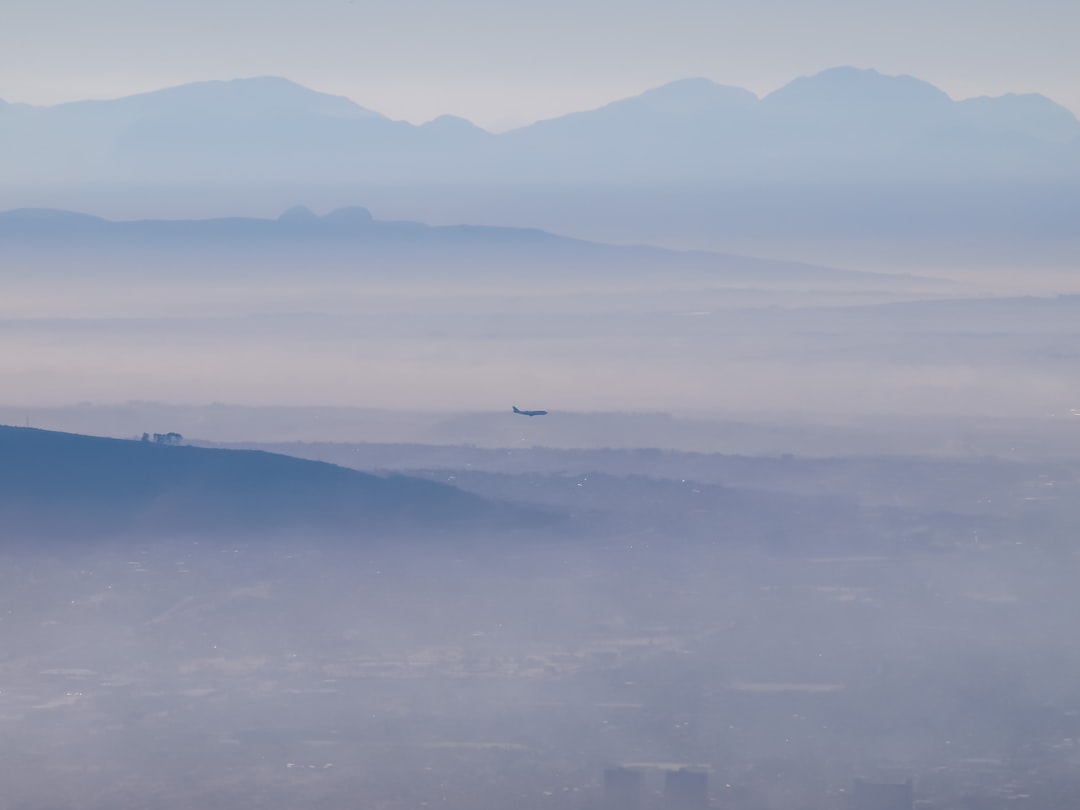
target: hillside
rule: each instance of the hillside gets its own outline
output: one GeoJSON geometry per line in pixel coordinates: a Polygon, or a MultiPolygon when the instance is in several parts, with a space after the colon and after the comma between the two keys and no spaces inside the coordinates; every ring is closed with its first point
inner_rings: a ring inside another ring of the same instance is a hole
{"type": "Polygon", "coordinates": [[[96,537],[172,536],[193,533],[219,534],[268,533],[295,530],[322,530],[359,539],[391,532],[463,525],[511,514],[493,504],[448,486],[403,476],[379,477],[324,463],[301,460],[267,452],[209,449],[87,436],[0,425],[0,519],[5,544],[35,539],[78,540],[96,537]]]}

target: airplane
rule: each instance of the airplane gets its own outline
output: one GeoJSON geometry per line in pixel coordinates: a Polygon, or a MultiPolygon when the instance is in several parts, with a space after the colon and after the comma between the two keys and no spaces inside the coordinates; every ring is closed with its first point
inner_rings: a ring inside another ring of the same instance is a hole
{"type": "Polygon", "coordinates": [[[514,406],[513,407],[513,413],[531,417],[536,416],[543,416],[548,414],[548,411],[544,410],[521,410],[514,406]]]}

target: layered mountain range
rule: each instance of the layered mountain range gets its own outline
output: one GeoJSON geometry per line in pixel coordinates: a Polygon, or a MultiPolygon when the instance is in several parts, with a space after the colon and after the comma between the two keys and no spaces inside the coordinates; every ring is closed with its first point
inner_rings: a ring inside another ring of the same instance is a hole
{"type": "Polygon", "coordinates": [[[110,101],[85,101],[46,107],[0,103],[0,209],[27,207],[69,208],[133,219],[142,217],[185,218],[246,214],[269,216],[300,201],[324,211],[363,201],[385,216],[447,224],[464,222],[539,228],[601,241],[661,244],[838,264],[902,268],[937,262],[1069,265],[1077,254],[1074,212],[1080,208],[1080,123],[1069,110],[1036,93],[956,101],[924,80],[840,67],[794,81],[766,97],[703,79],[682,80],[606,105],[496,135],[450,115],[419,125],[390,119],[344,98],[319,93],[277,77],[192,84],[110,101]]]}

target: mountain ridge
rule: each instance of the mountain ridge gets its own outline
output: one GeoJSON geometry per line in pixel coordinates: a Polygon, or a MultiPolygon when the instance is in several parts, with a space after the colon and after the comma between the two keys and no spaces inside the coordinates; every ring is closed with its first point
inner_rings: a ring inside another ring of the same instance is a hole
{"type": "MultiPolygon", "coordinates": [[[[822,88],[842,97],[837,91],[860,89],[859,100],[864,101],[872,94],[865,91],[890,87],[922,92],[925,97],[949,104],[1012,102],[1016,99],[1034,99],[1063,113],[1062,120],[1070,119],[1080,129],[1078,115],[1044,94],[1011,92],[954,99],[928,81],[905,74],[893,75],[851,66],[837,66],[809,75],[796,77],[779,88],[761,96],[738,86],[723,84],[702,76],[683,78],[647,88],[634,95],[614,99],[599,106],[540,119],[507,132],[515,132],[538,124],[600,112],[630,102],[669,103],[678,98],[698,104],[706,95],[729,102],[781,104],[794,99],[806,103],[799,93],[809,90],[820,98],[822,88]]],[[[75,110],[104,105],[131,105],[181,100],[188,103],[201,97],[243,104],[230,112],[246,114],[261,107],[259,102],[273,102],[276,108],[289,107],[282,102],[305,100],[309,106],[318,109],[321,101],[323,110],[390,121],[387,117],[344,96],[323,93],[283,77],[269,75],[192,82],[110,98],[84,99],[45,105],[0,100],[0,107],[42,111],[75,110]]],[[[449,112],[412,126],[421,127],[446,119],[462,122],[482,131],[487,131],[465,117],[449,112]]]]}
{"type": "Polygon", "coordinates": [[[268,107],[326,114],[350,115],[358,117],[375,117],[385,119],[383,115],[361,106],[347,97],[328,94],[312,89],[283,77],[273,76],[254,77],[190,82],[110,99],[86,99],[39,107],[28,105],[40,110],[69,111],[104,105],[115,105],[129,107],[148,104],[151,112],[160,112],[207,111],[207,102],[213,102],[219,111],[244,114],[262,111],[268,107]]]}
{"type": "Polygon", "coordinates": [[[277,253],[294,246],[301,256],[318,255],[317,250],[343,250],[346,256],[368,255],[391,256],[427,264],[452,265],[455,259],[502,262],[508,258],[530,273],[537,266],[554,279],[587,280],[590,267],[598,277],[614,271],[632,279],[663,272],[689,272],[694,279],[724,281],[838,281],[876,283],[899,280],[912,281],[911,277],[834,268],[815,264],[742,256],[736,254],[662,248],[648,245],[618,245],[564,236],[541,229],[476,225],[429,225],[419,222],[376,219],[366,207],[348,206],[320,215],[305,206],[293,206],[274,218],[243,217],[169,220],[116,220],[65,210],[35,208],[0,211],[0,256],[5,249],[22,257],[62,251],[109,250],[114,258],[118,249],[149,247],[158,251],[167,246],[171,254],[230,246],[277,253]]]}
{"type": "MultiPolygon", "coordinates": [[[[590,143],[605,137],[614,145],[648,136],[696,142],[692,128],[703,127],[717,149],[748,151],[759,138],[797,144],[800,129],[843,137],[850,127],[860,139],[895,139],[898,130],[914,136],[930,131],[972,127],[974,132],[1023,131],[1049,143],[1067,144],[1080,136],[1080,122],[1072,112],[1039,94],[988,96],[956,101],[928,82],[905,75],[895,76],[849,67],[839,67],[795,79],[761,98],[746,90],[699,77],[674,81],[598,107],[542,120],[501,134],[493,134],[458,116],[444,115],[418,125],[390,119],[341,96],[327,95],[276,76],[192,83],[109,100],[74,101],[49,107],[6,105],[0,111],[9,120],[8,146],[18,148],[20,136],[45,133],[45,143],[79,133],[107,140],[106,161],[137,159],[142,155],[198,153],[205,158],[216,151],[241,157],[250,149],[314,155],[329,151],[342,156],[369,153],[464,152],[497,144],[495,162],[506,168],[506,151],[521,143],[530,150],[559,149],[560,139],[590,143]],[[1042,123],[1033,127],[1029,119],[1034,110],[1042,123]]],[[[509,155],[511,169],[522,158],[509,155]]]]}
{"type": "Polygon", "coordinates": [[[80,536],[116,537],[149,533],[259,532],[312,528],[360,536],[402,528],[460,524],[511,516],[512,510],[444,484],[401,476],[375,476],[330,464],[259,451],[233,451],[83,435],[0,425],[0,509],[6,541],[33,538],[65,538],[70,532],[80,536]]]}

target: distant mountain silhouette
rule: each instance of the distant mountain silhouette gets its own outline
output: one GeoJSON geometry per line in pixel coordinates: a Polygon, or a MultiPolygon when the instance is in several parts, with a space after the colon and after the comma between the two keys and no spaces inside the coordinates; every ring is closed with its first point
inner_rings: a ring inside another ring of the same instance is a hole
{"type": "Polygon", "coordinates": [[[512,511],[445,485],[403,476],[378,477],[327,464],[262,452],[219,450],[102,438],[0,425],[0,537],[6,545],[41,538],[75,542],[94,537],[168,537],[192,533],[253,534],[302,529],[318,529],[362,541],[399,530],[470,525],[487,520],[511,518],[512,511]]]}
{"type": "Polygon", "coordinates": [[[798,78],[762,99],[762,104],[770,108],[819,118],[830,118],[839,120],[878,119],[885,115],[888,124],[906,121],[915,126],[942,119],[955,104],[949,96],[929,83],[909,76],[887,76],[872,70],[862,70],[849,67],[837,67],[811,76],[798,78]]]}
{"type": "Polygon", "coordinates": [[[962,256],[987,243],[989,257],[1001,256],[1003,240],[1040,248],[1056,240],[1076,240],[1071,213],[1080,203],[1080,123],[1070,111],[1037,94],[956,101],[926,81],[843,66],[796,80],[764,97],[702,78],[684,79],[604,106],[547,120],[501,134],[489,133],[460,118],[444,116],[420,125],[392,120],[339,97],[324,95],[276,77],[205,82],[109,101],[86,101],[47,107],[0,103],[0,209],[39,204],[94,208],[121,200],[123,210],[137,212],[141,201],[184,200],[184,210],[205,210],[206,201],[227,199],[241,211],[311,199],[325,207],[342,205],[352,190],[428,218],[528,223],[589,234],[639,234],[639,240],[735,246],[738,251],[769,253],[768,244],[819,240],[831,246],[857,239],[890,240],[890,250],[908,250],[915,238],[946,246],[963,243],[962,256]]]}
{"type": "Polygon", "coordinates": [[[1007,134],[1017,134],[1053,143],[1067,143],[1080,137],[1080,128],[1074,114],[1044,96],[1036,94],[1007,94],[999,97],[981,97],[964,100],[958,103],[959,116],[964,124],[988,132],[1007,134]]]}
{"type": "Polygon", "coordinates": [[[764,98],[700,78],[675,82],[591,111],[570,114],[499,135],[489,134],[463,119],[447,115],[420,126],[387,119],[344,98],[318,93],[277,77],[197,83],[110,101],[82,101],[42,109],[21,105],[0,105],[0,168],[13,180],[84,180],[130,182],[252,180],[327,182],[448,182],[617,181],[621,183],[693,180],[697,182],[795,178],[934,178],[942,172],[961,177],[1046,179],[1050,173],[1080,178],[1080,123],[1071,113],[1042,96],[1028,95],[955,101],[929,83],[907,76],[889,76],[844,66],[797,79],[764,98]]]}
{"type": "Polygon", "coordinates": [[[0,280],[14,273],[69,275],[92,265],[99,280],[118,274],[163,277],[183,258],[206,257],[206,261],[189,261],[183,268],[184,279],[198,277],[201,266],[210,275],[291,272],[301,268],[306,278],[347,275],[351,279],[426,279],[463,284],[481,277],[513,283],[522,282],[588,285],[591,281],[740,282],[758,284],[781,283],[838,283],[874,286],[894,281],[899,277],[792,262],[697,251],[679,251],[647,246],[618,246],[564,237],[541,230],[476,226],[431,226],[417,222],[376,220],[366,208],[355,206],[338,209],[321,216],[300,205],[273,219],[248,218],[114,221],[67,211],[23,208],[0,213],[0,256],[19,256],[0,269],[0,280]]]}
{"type": "Polygon", "coordinates": [[[622,137],[635,137],[645,130],[649,136],[664,135],[674,136],[689,125],[709,125],[749,117],[758,103],[758,98],[747,90],[719,85],[706,79],[696,78],[678,81],[647,91],[641,95],[616,101],[598,109],[570,114],[557,118],[544,120],[508,133],[507,138],[522,139],[535,143],[546,137],[563,138],[593,138],[600,134],[620,133],[622,137]]]}
{"type": "Polygon", "coordinates": [[[359,106],[347,98],[316,92],[281,77],[260,77],[256,78],[198,82],[135,95],[108,102],[90,101],[72,102],[53,106],[53,112],[73,115],[88,111],[112,110],[129,116],[183,116],[232,117],[254,115],[321,115],[348,118],[385,118],[377,113],[359,106]]]}

